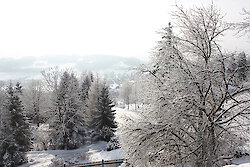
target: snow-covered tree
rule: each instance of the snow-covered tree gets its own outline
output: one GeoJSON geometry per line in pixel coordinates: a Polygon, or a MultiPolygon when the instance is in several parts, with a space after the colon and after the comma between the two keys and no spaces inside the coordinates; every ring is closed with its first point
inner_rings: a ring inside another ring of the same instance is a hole
{"type": "Polygon", "coordinates": [[[112,100],[110,99],[108,87],[103,83],[98,76],[94,77],[88,92],[87,105],[85,117],[86,124],[88,125],[89,132],[89,136],[90,136],[92,141],[96,141],[100,140],[109,141],[112,136],[114,136],[114,132],[116,127],[116,124],[114,120],[114,110],[112,109],[114,106],[112,100]]]}
{"type": "Polygon", "coordinates": [[[246,82],[248,79],[248,69],[249,67],[246,55],[244,52],[240,52],[242,53],[236,54],[235,53],[230,55],[230,60],[228,65],[226,66],[227,70],[227,74],[232,75],[230,76],[234,76],[230,78],[235,79],[233,78],[238,77],[238,80],[234,80],[234,82],[238,82],[234,84],[235,86],[241,84],[243,83],[241,82],[246,82]]]}
{"type": "Polygon", "coordinates": [[[9,166],[13,167],[21,164],[27,161],[25,152],[29,151],[31,143],[30,137],[31,133],[29,127],[29,123],[28,123],[24,114],[24,110],[22,102],[20,99],[22,92],[20,83],[17,83],[14,88],[11,83],[10,84],[7,91],[6,100],[3,108],[2,109],[5,114],[4,115],[4,119],[3,127],[1,127],[1,130],[3,139],[1,142],[1,147],[0,164],[3,166],[9,166]]]}
{"type": "Polygon", "coordinates": [[[26,114],[28,118],[32,121],[32,123],[37,125],[38,126],[46,121],[48,116],[46,114],[47,109],[48,111],[49,105],[48,101],[51,100],[45,95],[47,95],[43,88],[42,81],[38,80],[31,80],[27,85],[23,93],[24,94],[23,99],[24,105],[26,110],[26,114]]]}
{"type": "Polygon", "coordinates": [[[80,98],[81,96],[81,101],[84,102],[85,102],[88,97],[88,92],[91,85],[91,83],[93,79],[92,73],[88,74],[85,76],[81,85],[81,90],[80,94],[81,92],[80,98]]]}
{"type": "Polygon", "coordinates": [[[45,87],[46,89],[51,92],[56,92],[58,88],[60,80],[61,74],[62,76],[62,71],[60,71],[58,67],[53,67],[55,68],[51,68],[47,71],[42,71],[41,73],[43,77],[45,84],[46,82],[45,87]]]}
{"type": "Polygon", "coordinates": [[[83,82],[81,83],[80,92],[81,107],[81,111],[83,112],[85,118],[86,118],[87,106],[88,93],[91,85],[92,84],[92,80],[93,78],[92,73],[89,73],[85,75],[83,79],[83,82]]]}
{"type": "Polygon", "coordinates": [[[93,122],[94,114],[94,113],[98,111],[99,104],[99,100],[100,88],[101,90],[100,85],[101,85],[99,77],[98,76],[94,78],[92,83],[89,89],[88,93],[87,106],[85,117],[85,120],[87,125],[89,129],[94,129],[95,126],[93,122]]]}
{"type": "Polygon", "coordinates": [[[57,99],[54,108],[52,112],[51,125],[50,123],[51,129],[50,137],[51,139],[51,147],[54,149],[73,149],[78,147],[83,144],[83,139],[85,131],[85,127],[83,118],[83,114],[81,110],[80,98],[79,91],[79,84],[77,79],[72,72],[70,75],[68,72],[64,72],[61,78],[58,90],[57,99]]]}
{"type": "Polygon", "coordinates": [[[25,156],[26,155],[22,152],[18,151],[18,146],[16,146],[13,132],[11,131],[12,129],[10,126],[10,120],[11,116],[10,114],[5,107],[1,107],[0,111],[1,113],[1,117],[0,136],[0,166],[6,167],[10,167],[15,166],[22,163],[22,161],[26,159],[25,156]]]}
{"type": "Polygon", "coordinates": [[[149,83],[148,88],[144,90],[147,92],[146,100],[148,103],[143,110],[141,118],[130,122],[120,130],[122,144],[126,149],[129,163],[135,166],[160,166],[205,167],[222,166],[225,158],[234,154],[235,149],[245,142],[246,139],[243,134],[246,130],[246,117],[250,112],[249,83],[243,83],[235,87],[234,83],[238,83],[239,78],[233,74],[227,72],[227,67],[230,62],[230,56],[222,54],[218,40],[229,27],[225,24],[219,11],[212,5],[205,7],[199,7],[189,10],[185,10],[177,5],[177,9],[173,14],[178,30],[178,36],[173,35],[171,24],[161,32],[162,37],[154,51],[152,62],[148,67],[141,67],[141,71],[143,71],[148,79],[144,83],[149,83]]]}
{"type": "Polygon", "coordinates": [[[120,95],[119,95],[122,100],[123,98],[124,104],[127,104],[128,108],[129,111],[129,106],[131,102],[132,89],[132,85],[131,83],[127,81],[128,82],[125,82],[123,83],[121,88],[120,91],[120,95]]]}
{"type": "Polygon", "coordinates": [[[243,82],[241,81],[246,81],[247,79],[248,68],[246,54],[243,52],[239,54],[238,63],[238,76],[240,81],[243,82]]]}
{"type": "Polygon", "coordinates": [[[134,103],[134,110],[138,110],[139,105],[140,101],[139,90],[141,88],[140,85],[141,84],[140,81],[139,76],[136,80],[132,81],[131,85],[132,85],[131,97],[130,99],[132,100],[130,100],[133,105],[134,103]]]}
{"type": "Polygon", "coordinates": [[[4,84],[0,84],[0,127],[4,126],[3,125],[2,122],[3,124],[4,117],[3,119],[5,112],[3,110],[4,102],[6,98],[6,92],[5,94],[4,84]]]}
{"type": "MultiPolygon", "coordinates": [[[[42,71],[41,73],[43,77],[42,84],[43,82],[43,88],[45,91],[44,93],[47,101],[45,106],[46,106],[47,109],[48,107],[48,111],[54,110],[54,107],[56,103],[58,95],[58,91],[61,77],[62,77],[63,72],[57,67],[53,67],[46,71],[42,71]]],[[[49,118],[53,117],[53,113],[51,116],[51,113],[46,113],[46,116],[49,118]]],[[[47,123],[51,122],[48,119],[47,123]]]]}
{"type": "Polygon", "coordinates": [[[114,106],[112,101],[109,96],[109,91],[107,86],[103,85],[103,86],[99,95],[98,99],[99,101],[97,110],[93,113],[93,120],[92,124],[94,128],[95,133],[93,135],[93,139],[94,137],[96,141],[97,140],[110,141],[111,137],[113,137],[114,136],[115,128],[117,128],[116,122],[114,121],[115,117],[115,110],[112,109],[114,106]]]}
{"type": "Polygon", "coordinates": [[[243,9],[242,15],[244,16],[243,21],[236,23],[231,24],[235,30],[237,30],[238,33],[243,35],[248,34],[248,37],[250,37],[249,32],[250,34],[250,11],[247,10],[243,8],[243,9]]]}

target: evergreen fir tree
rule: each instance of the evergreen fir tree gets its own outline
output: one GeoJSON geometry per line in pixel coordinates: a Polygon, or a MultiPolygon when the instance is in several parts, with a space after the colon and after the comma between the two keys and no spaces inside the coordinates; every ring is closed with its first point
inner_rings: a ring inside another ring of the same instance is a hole
{"type": "Polygon", "coordinates": [[[5,118],[4,125],[5,126],[1,127],[2,135],[5,136],[3,141],[1,145],[1,160],[0,164],[3,166],[8,166],[13,167],[21,164],[25,162],[26,160],[26,156],[25,152],[29,151],[31,143],[30,139],[31,133],[29,128],[29,124],[26,119],[27,118],[23,115],[24,110],[20,96],[22,92],[20,83],[17,83],[14,89],[11,83],[9,87],[8,88],[7,93],[7,97],[4,110],[5,110],[5,118]]]}
{"type": "MultiPolygon", "coordinates": [[[[7,110],[6,108],[1,108],[1,117],[0,136],[0,166],[3,167],[7,166],[8,167],[14,166],[14,165],[19,163],[14,161],[16,160],[15,159],[16,155],[21,155],[20,151],[18,151],[18,147],[15,144],[14,138],[13,134],[12,129],[10,126],[10,114],[7,110]]],[[[20,161],[20,158],[17,159],[20,161]]]]}
{"type": "Polygon", "coordinates": [[[81,85],[80,92],[81,107],[81,111],[82,111],[84,115],[86,114],[87,106],[88,93],[92,82],[91,83],[91,78],[90,74],[89,74],[85,76],[83,81],[81,85]]]}
{"type": "Polygon", "coordinates": [[[91,82],[91,76],[90,75],[92,74],[85,76],[84,80],[81,86],[81,101],[84,102],[85,102],[88,97],[88,92],[91,85],[92,80],[91,82]]]}
{"type": "Polygon", "coordinates": [[[77,79],[74,75],[73,72],[70,77],[70,83],[68,89],[69,97],[67,100],[67,104],[69,109],[67,113],[66,114],[66,120],[68,120],[66,126],[68,130],[69,136],[69,141],[68,139],[69,145],[69,146],[73,146],[73,148],[77,148],[78,147],[84,143],[85,131],[86,126],[84,120],[84,113],[82,109],[81,111],[81,104],[79,90],[79,83],[77,79]]]}
{"type": "Polygon", "coordinates": [[[98,109],[93,115],[93,123],[95,126],[96,135],[94,137],[98,140],[110,141],[111,137],[115,135],[114,134],[115,128],[117,128],[116,122],[114,121],[115,117],[115,110],[112,109],[114,106],[112,101],[109,96],[109,92],[108,87],[104,85],[99,95],[99,100],[98,109]]]}
{"type": "Polygon", "coordinates": [[[97,112],[98,111],[99,101],[100,83],[99,79],[98,77],[94,79],[93,82],[90,87],[88,93],[88,97],[86,101],[86,107],[85,119],[84,117],[87,126],[90,130],[95,128],[95,125],[93,121],[94,116],[95,112],[97,112]]]}
{"type": "Polygon", "coordinates": [[[53,113],[53,122],[51,126],[52,130],[50,136],[52,145],[52,149],[74,149],[78,147],[83,144],[83,139],[85,131],[85,127],[83,118],[83,114],[80,109],[81,109],[80,104],[79,85],[78,81],[74,75],[64,71],[63,77],[62,75],[61,80],[59,87],[56,104],[55,105],[55,110],[53,113]]]}

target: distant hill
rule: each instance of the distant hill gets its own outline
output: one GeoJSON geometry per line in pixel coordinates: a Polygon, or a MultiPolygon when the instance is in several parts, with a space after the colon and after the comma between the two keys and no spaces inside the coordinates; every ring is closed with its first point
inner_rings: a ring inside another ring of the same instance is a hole
{"type": "Polygon", "coordinates": [[[50,55],[48,56],[34,57],[12,58],[0,58],[0,80],[12,80],[19,79],[23,80],[28,78],[39,77],[42,70],[46,70],[52,67],[58,66],[63,69],[71,69],[75,70],[79,72],[86,70],[90,70],[96,72],[100,72],[104,74],[111,73],[125,73],[129,71],[133,67],[135,67],[145,62],[139,59],[135,58],[129,58],[116,56],[106,55],[97,55],[81,56],[75,55],[71,56],[59,55],[50,55]]]}
{"type": "Polygon", "coordinates": [[[143,63],[143,61],[139,59],[135,58],[128,58],[124,57],[114,56],[104,55],[106,56],[101,55],[97,55],[95,56],[89,56],[83,57],[81,61],[77,62],[76,67],[78,69],[86,69],[94,71],[126,71],[133,67],[138,66],[138,65],[143,63]]]}

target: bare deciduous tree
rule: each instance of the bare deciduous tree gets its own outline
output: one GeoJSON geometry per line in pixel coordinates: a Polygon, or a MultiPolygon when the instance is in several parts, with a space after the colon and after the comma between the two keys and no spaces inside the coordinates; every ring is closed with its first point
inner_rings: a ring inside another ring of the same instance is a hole
{"type": "Polygon", "coordinates": [[[62,73],[59,69],[58,67],[53,67],[55,68],[51,68],[47,71],[42,71],[41,73],[43,77],[46,84],[45,83],[45,88],[49,91],[57,91],[61,75],[62,75],[62,73]]]}
{"type": "Polygon", "coordinates": [[[212,4],[208,7],[198,7],[187,11],[177,5],[177,9],[173,14],[178,30],[178,36],[174,36],[170,25],[162,31],[162,38],[155,49],[152,62],[149,67],[141,69],[146,75],[150,84],[150,90],[144,90],[150,93],[151,101],[142,113],[145,117],[136,121],[133,121],[122,129],[121,134],[121,141],[125,147],[131,164],[137,166],[159,166],[206,167],[221,166],[224,162],[224,158],[233,155],[235,150],[245,139],[242,134],[245,128],[247,116],[250,112],[249,83],[243,82],[236,86],[232,83],[239,79],[232,73],[227,73],[227,67],[230,62],[230,56],[222,54],[220,46],[218,42],[220,37],[230,27],[223,23],[223,18],[218,10],[212,4]]]}
{"type": "Polygon", "coordinates": [[[124,83],[123,83],[120,91],[120,95],[119,95],[122,100],[123,98],[124,104],[127,104],[128,108],[129,111],[129,106],[131,102],[131,99],[132,87],[131,83],[127,82],[126,82],[124,83]]]}
{"type": "Polygon", "coordinates": [[[23,100],[25,108],[26,115],[33,121],[31,122],[39,126],[39,124],[46,122],[45,121],[47,116],[46,115],[50,104],[47,97],[46,99],[46,93],[44,89],[43,88],[43,84],[41,80],[31,80],[27,85],[24,90],[23,93],[23,100]]]}
{"type": "MultiPolygon", "coordinates": [[[[237,33],[242,35],[249,34],[250,32],[250,11],[247,10],[243,8],[242,13],[242,14],[244,17],[242,22],[235,23],[231,24],[236,31],[237,29],[237,33]]],[[[247,36],[250,37],[250,35],[247,36]]]]}

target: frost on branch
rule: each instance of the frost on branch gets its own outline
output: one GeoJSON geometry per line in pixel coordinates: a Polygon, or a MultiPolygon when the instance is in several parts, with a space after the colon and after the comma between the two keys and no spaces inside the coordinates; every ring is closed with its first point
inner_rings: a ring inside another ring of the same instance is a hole
{"type": "Polygon", "coordinates": [[[173,27],[170,25],[161,31],[162,39],[158,43],[154,50],[151,63],[147,66],[142,66],[140,70],[145,74],[145,83],[149,83],[149,89],[145,89],[147,95],[147,99],[142,112],[143,118],[138,120],[130,120],[127,125],[120,131],[121,135],[121,143],[126,149],[129,161],[133,166],[160,166],[205,167],[222,166],[225,162],[225,158],[231,158],[237,149],[242,148],[247,139],[245,133],[248,119],[250,103],[249,88],[249,84],[240,73],[240,66],[235,66],[234,72],[230,72],[229,67],[233,64],[231,55],[221,53],[219,42],[219,38],[230,27],[223,23],[223,18],[218,10],[212,4],[211,6],[185,10],[181,7],[177,6],[177,10],[173,13],[178,36],[173,34],[173,27]]]}

